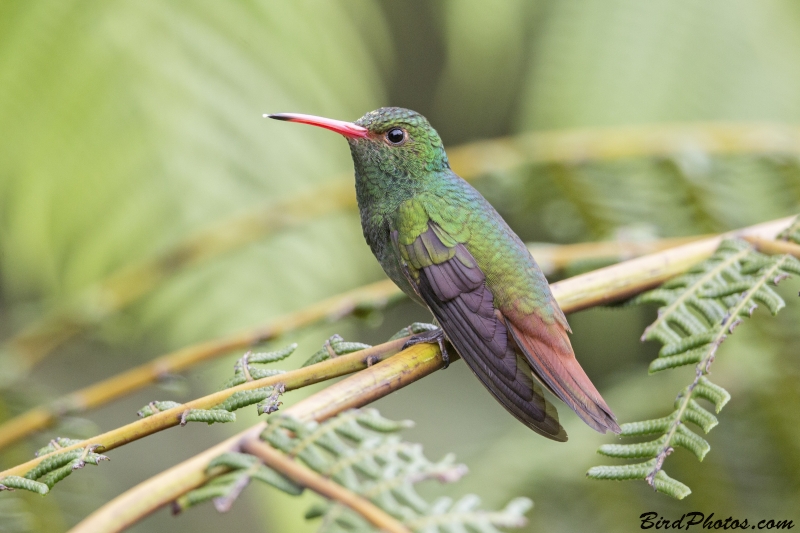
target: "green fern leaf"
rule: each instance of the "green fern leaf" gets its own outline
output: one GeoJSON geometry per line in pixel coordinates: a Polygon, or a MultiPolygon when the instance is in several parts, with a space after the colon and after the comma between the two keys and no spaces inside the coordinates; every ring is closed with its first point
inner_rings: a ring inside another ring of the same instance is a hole
{"type": "Polygon", "coordinates": [[[785,306],[784,300],[773,290],[765,285],[753,293],[752,298],[767,307],[774,316],[785,306]]]}
{"type": "Polygon", "coordinates": [[[667,357],[663,357],[653,360],[649,366],[649,373],[653,373],[668,369],[675,368],[686,365],[699,363],[703,358],[707,350],[700,349],[667,357]]]}
{"type": "Polygon", "coordinates": [[[187,422],[204,422],[210,425],[214,423],[226,423],[235,422],[236,418],[236,414],[222,409],[191,409],[182,415],[182,423],[187,422]]]}
{"type": "Polygon", "coordinates": [[[594,479],[621,480],[644,480],[651,471],[655,465],[654,461],[640,463],[621,465],[607,465],[591,467],[587,473],[588,477],[594,479]]]}
{"type": "Polygon", "coordinates": [[[294,343],[275,351],[263,353],[255,353],[250,355],[248,359],[250,364],[261,364],[277,362],[287,358],[289,356],[295,351],[298,345],[294,343]]]}
{"type": "Polygon", "coordinates": [[[367,409],[361,414],[356,419],[360,425],[377,432],[386,433],[393,433],[405,429],[410,428],[414,425],[412,421],[393,421],[383,417],[379,413],[376,409],[367,409]]]}
{"type": "Polygon", "coordinates": [[[693,452],[698,459],[698,460],[702,461],[710,449],[710,446],[707,441],[690,430],[683,424],[679,424],[676,429],[670,442],[676,445],[687,449],[693,452]]]}
{"type": "Polygon", "coordinates": [[[157,413],[177,407],[181,406],[182,404],[172,401],[154,401],[145,406],[137,412],[137,416],[143,418],[151,416],[157,413]]]}
{"type": "Polygon", "coordinates": [[[57,451],[63,448],[71,446],[78,443],[83,441],[77,439],[73,439],[58,437],[50,441],[48,445],[40,449],[35,452],[35,456],[37,457],[49,454],[57,451]]]}
{"type": "Polygon", "coordinates": [[[45,475],[41,478],[41,482],[48,486],[51,490],[55,484],[68,476],[73,473],[74,469],[71,463],[52,471],[45,475]]]}
{"type": "Polygon", "coordinates": [[[0,479],[0,491],[7,490],[20,489],[44,495],[49,492],[50,488],[47,484],[35,481],[28,478],[17,476],[8,476],[0,479]]]}
{"type": "Polygon", "coordinates": [[[660,433],[664,433],[674,421],[674,416],[669,416],[663,418],[631,423],[625,423],[620,426],[621,431],[619,436],[639,436],[660,433]]]}
{"type": "Polygon", "coordinates": [[[727,391],[721,387],[713,383],[704,376],[699,379],[692,391],[692,396],[705,399],[714,404],[716,412],[719,413],[723,407],[727,404],[731,397],[727,391]]]}
{"type": "Polygon", "coordinates": [[[702,346],[714,341],[716,336],[716,331],[706,331],[701,333],[684,337],[680,341],[663,346],[659,353],[659,357],[666,357],[684,353],[688,350],[702,346]]]}
{"type": "MultiPolygon", "coordinates": [[[[323,423],[305,422],[286,416],[272,417],[260,437],[277,449],[352,492],[369,500],[389,514],[398,518],[414,531],[489,531],[497,533],[497,527],[518,527],[525,523],[523,514],[530,508],[530,500],[516,499],[500,511],[482,511],[478,497],[468,496],[455,501],[441,498],[431,503],[417,491],[417,485],[427,479],[453,483],[466,473],[466,468],[456,463],[452,455],[435,462],[426,459],[420,445],[404,442],[397,436],[397,432],[412,425],[407,421],[397,422],[384,418],[374,409],[348,411],[323,423]]],[[[212,499],[217,507],[228,508],[250,478],[264,481],[289,494],[299,494],[302,489],[262,466],[256,458],[243,454],[227,453],[212,461],[208,468],[225,467],[235,471],[222,475],[178,500],[177,507],[181,509],[212,499]]],[[[306,515],[310,518],[323,517],[322,531],[373,531],[369,523],[344,506],[334,502],[312,507],[306,515]]]]}
{"type": "Polygon", "coordinates": [[[241,408],[258,403],[270,397],[273,392],[273,386],[236,392],[224,401],[213,408],[215,410],[223,410],[232,412],[241,408]]]}
{"type": "MultiPolygon", "coordinates": [[[[706,434],[718,424],[718,419],[712,414],[702,407],[695,400],[690,400],[683,414],[683,419],[691,422],[702,428],[706,434]]],[[[678,401],[676,401],[675,407],[679,408],[678,401]]]]}
{"type": "Polygon", "coordinates": [[[658,491],[680,500],[691,494],[691,489],[684,484],[668,476],[663,470],[659,470],[653,481],[654,488],[658,491]]]}
{"type": "Polygon", "coordinates": [[[258,463],[258,459],[251,455],[242,453],[228,452],[216,457],[209,462],[207,469],[212,469],[218,466],[222,466],[231,469],[247,469],[258,463]]]}
{"type": "Polygon", "coordinates": [[[598,453],[611,457],[624,458],[649,458],[655,456],[664,445],[664,440],[660,439],[655,441],[633,444],[605,444],[600,446],[598,453]]]}
{"type": "Polygon", "coordinates": [[[721,298],[735,294],[739,294],[749,289],[753,284],[748,280],[744,280],[742,281],[725,284],[701,291],[697,294],[702,298],[721,298]]]}
{"type": "Polygon", "coordinates": [[[321,349],[311,356],[302,366],[305,367],[336,357],[372,347],[367,344],[356,342],[348,342],[338,335],[332,335],[325,343],[321,349]]]}
{"type": "Polygon", "coordinates": [[[748,243],[738,240],[724,240],[712,257],[656,289],[636,298],[637,302],[659,302],[665,305],[659,310],[657,319],[644,332],[642,340],[657,340],[663,344],[658,356],[649,366],[650,373],[692,364],[696,366],[694,381],[676,398],[673,414],[657,419],[623,424],[621,436],[662,435],[652,441],[633,444],[604,444],[597,450],[600,454],[620,458],[649,458],[649,462],[623,466],[594,467],[589,472],[590,477],[601,479],[644,479],[657,490],[681,499],[690,493],[689,488],[663,473],[663,464],[675,446],[690,450],[701,462],[710,450],[710,444],[685,425],[692,422],[707,433],[719,423],[718,419],[695,400],[701,398],[711,402],[718,413],[730,399],[729,393],[705,378],[720,346],[741,322],[752,314],[758,302],[775,314],[786,304],[771,287],[795,271],[800,271],[800,262],[790,256],[767,256],[754,251],[748,243]]]}
{"type": "Polygon", "coordinates": [[[27,472],[23,477],[33,480],[40,478],[46,474],[72,462],[73,460],[78,459],[82,456],[83,450],[78,449],[67,452],[55,454],[47,457],[43,460],[34,468],[27,472]]]}
{"type": "Polygon", "coordinates": [[[677,298],[678,294],[676,291],[667,289],[662,287],[663,288],[650,291],[642,294],[633,299],[633,302],[637,304],[652,303],[656,303],[664,305],[669,305],[677,298]]]}

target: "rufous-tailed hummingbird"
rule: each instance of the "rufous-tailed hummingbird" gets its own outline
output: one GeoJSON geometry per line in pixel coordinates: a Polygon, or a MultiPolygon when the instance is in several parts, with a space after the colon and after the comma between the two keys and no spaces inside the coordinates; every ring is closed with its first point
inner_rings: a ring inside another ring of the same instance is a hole
{"type": "Polygon", "coordinates": [[[300,114],[272,114],[269,118],[318,126],[340,133],[348,140],[355,168],[356,192],[364,237],[387,275],[410,297],[430,310],[442,329],[414,336],[408,344],[442,341],[445,336],[481,382],[510,413],[535,432],[557,441],[568,440],[554,406],[545,399],[540,383],[572,408],[588,425],[600,432],[620,430],[613,414],[575,358],[567,333],[572,331],[545,278],[524,244],[480,193],[451,170],[440,137],[423,116],[409,109],[386,107],[370,112],[353,123],[300,114]]]}

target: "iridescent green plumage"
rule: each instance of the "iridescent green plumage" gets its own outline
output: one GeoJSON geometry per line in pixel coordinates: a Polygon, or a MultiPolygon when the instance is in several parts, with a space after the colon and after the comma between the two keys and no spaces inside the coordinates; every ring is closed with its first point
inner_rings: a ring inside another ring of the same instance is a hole
{"type": "Polygon", "coordinates": [[[353,124],[297,115],[280,115],[272,117],[319,125],[347,136],[355,167],[357,197],[365,239],[387,274],[407,294],[433,312],[445,335],[479,379],[506,409],[536,432],[556,440],[566,440],[566,434],[560,426],[556,410],[546,400],[536,380],[568,404],[588,424],[599,431],[620,431],[613,415],[575,359],[568,337],[569,325],[550,292],[549,285],[522,242],[489,203],[474,188],[451,171],[440,137],[423,116],[413,111],[399,108],[384,108],[368,113],[353,124]]]}

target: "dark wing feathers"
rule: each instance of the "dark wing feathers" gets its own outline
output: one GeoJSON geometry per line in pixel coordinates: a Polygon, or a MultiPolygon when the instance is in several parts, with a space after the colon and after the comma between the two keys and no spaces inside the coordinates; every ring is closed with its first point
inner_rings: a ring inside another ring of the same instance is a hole
{"type": "Polygon", "coordinates": [[[492,294],[485,282],[485,276],[467,249],[461,244],[450,247],[444,245],[438,234],[442,231],[432,225],[409,245],[398,245],[396,235],[393,240],[397,246],[402,246],[401,255],[410,265],[409,280],[436,317],[449,340],[471,369],[500,403],[519,420],[539,434],[558,441],[565,441],[568,437],[559,423],[556,409],[544,397],[541,387],[534,383],[528,363],[520,353],[513,339],[509,338],[505,319],[494,307],[492,294]]]}

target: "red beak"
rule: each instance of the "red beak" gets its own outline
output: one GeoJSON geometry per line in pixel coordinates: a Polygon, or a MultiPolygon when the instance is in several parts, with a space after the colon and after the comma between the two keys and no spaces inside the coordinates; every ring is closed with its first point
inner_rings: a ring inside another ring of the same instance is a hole
{"type": "Polygon", "coordinates": [[[290,113],[280,113],[278,114],[265,114],[264,117],[279,120],[312,125],[331,130],[349,138],[364,138],[368,136],[369,130],[353,123],[309,115],[290,113]]]}

